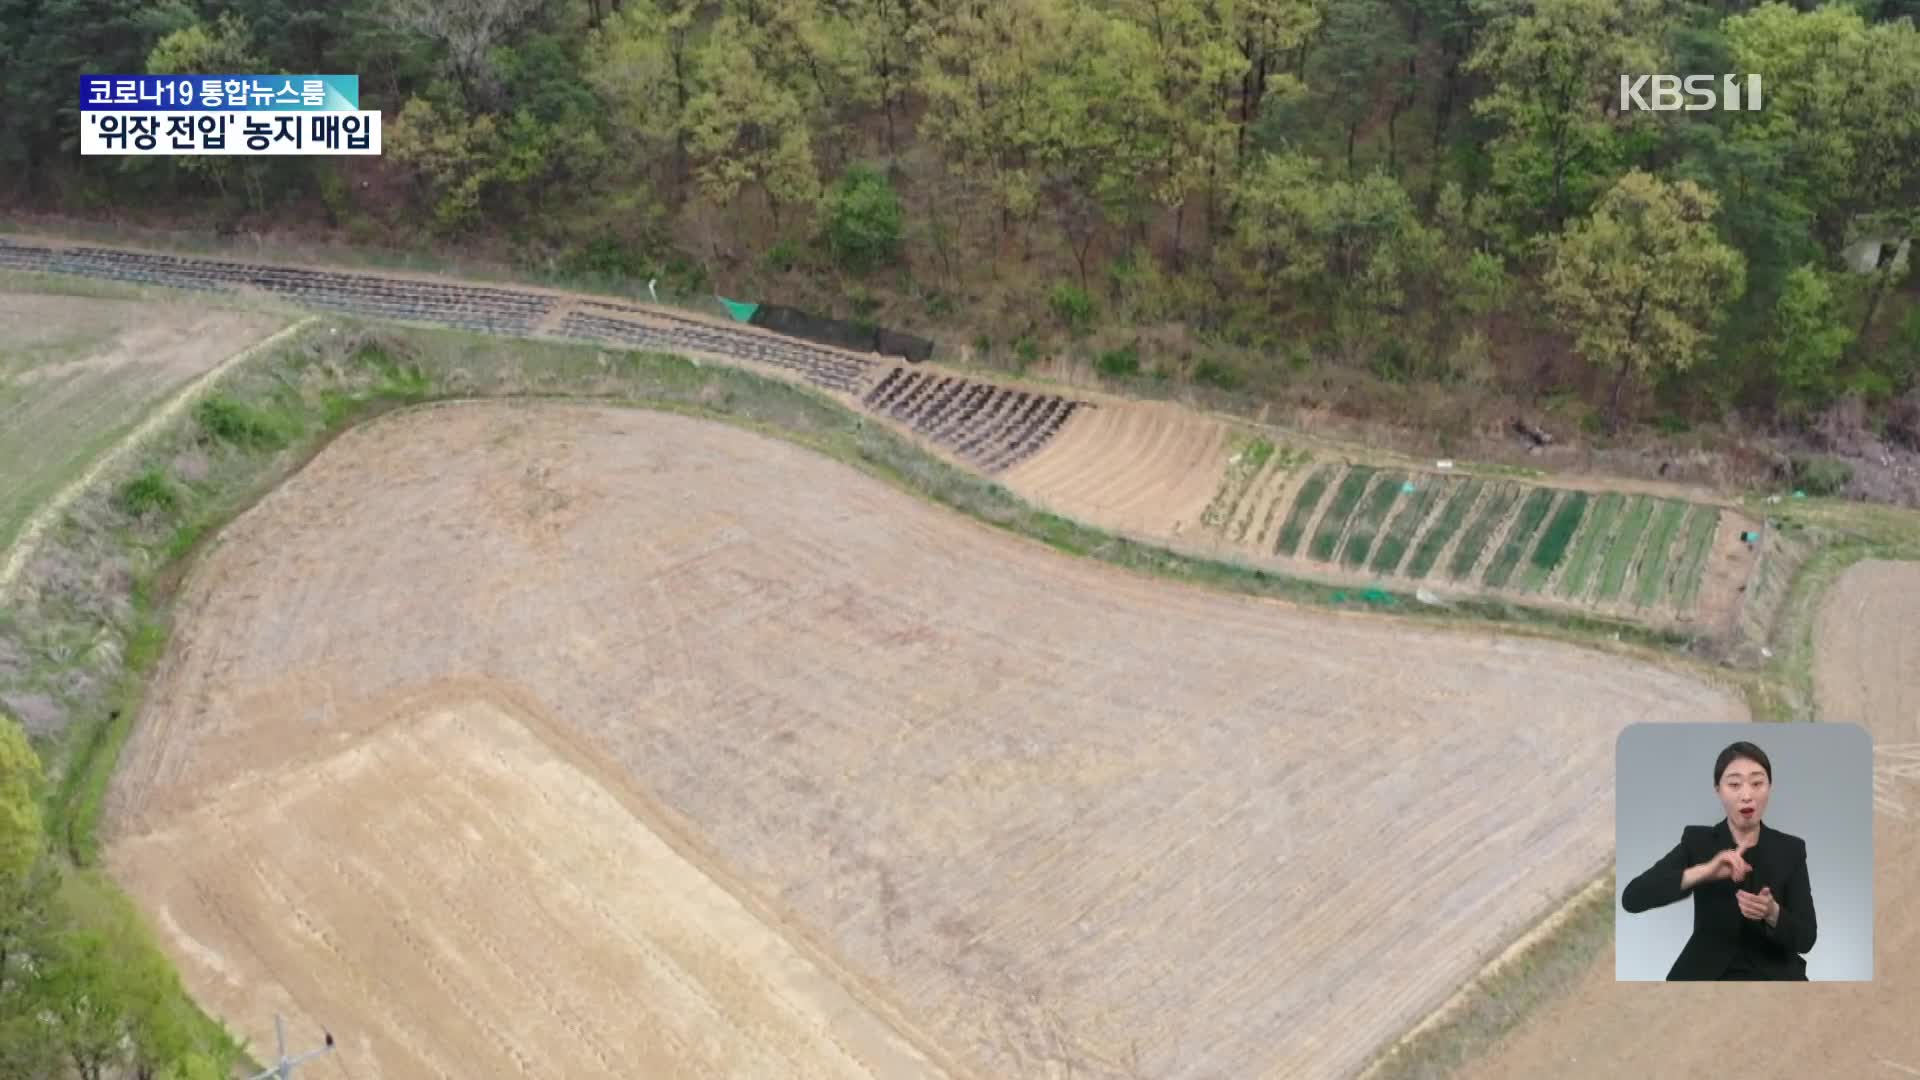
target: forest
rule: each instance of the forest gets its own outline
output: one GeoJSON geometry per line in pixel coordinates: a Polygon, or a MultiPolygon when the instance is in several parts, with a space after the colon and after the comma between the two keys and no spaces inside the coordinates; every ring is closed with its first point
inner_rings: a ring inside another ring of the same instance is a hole
{"type": "Polygon", "coordinates": [[[1466,402],[1552,402],[1594,437],[1728,419],[1757,431],[1791,431],[1838,407],[1888,435],[1920,442],[1920,317],[1906,254],[1920,216],[1920,0],[1864,0],[1815,6],[1622,0],[38,0],[0,0],[0,202],[13,207],[236,231],[265,221],[351,244],[496,253],[517,266],[742,294],[915,329],[1001,364],[1070,352],[1117,378],[1189,380],[1257,393],[1304,379],[1342,407],[1437,402],[1408,423],[1450,423],[1466,402]],[[386,124],[382,158],[80,158],[76,151],[78,74],[139,73],[352,73],[386,124]],[[1759,74],[1766,90],[1759,111],[1623,111],[1621,74],[1759,74]]]}

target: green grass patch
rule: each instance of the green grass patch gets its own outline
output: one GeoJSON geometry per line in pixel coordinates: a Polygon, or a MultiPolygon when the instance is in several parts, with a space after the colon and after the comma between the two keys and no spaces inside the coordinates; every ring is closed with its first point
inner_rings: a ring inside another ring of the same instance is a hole
{"type": "Polygon", "coordinates": [[[1449,563],[1449,577],[1458,580],[1466,578],[1477,563],[1500,523],[1519,498],[1521,489],[1515,485],[1499,484],[1491,489],[1483,507],[1463,536],[1449,563]]]}
{"type": "Polygon", "coordinates": [[[1417,579],[1426,578],[1452,537],[1463,525],[1486,483],[1483,479],[1474,478],[1458,485],[1444,507],[1439,519],[1420,539],[1405,575],[1417,579]]]}
{"type": "Polygon", "coordinates": [[[116,502],[126,512],[136,517],[173,512],[179,505],[180,497],[163,470],[150,468],[124,483],[116,494],[116,502]]]}
{"type": "Polygon", "coordinates": [[[1560,503],[1530,556],[1521,580],[1521,588],[1528,593],[1539,592],[1561,562],[1590,502],[1590,495],[1582,490],[1569,493],[1560,503]]]}
{"type": "Polygon", "coordinates": [[[1297,552],[1306,528],[1339,467],[1332,464],[1324,464],[1308,476],[1296,494],[1276,541],[1274,550],[1277,555],[1291,556],[1297,552]]]}
{"type": "Polygon", "coordinates": [[[1545,520],[1559,493],[1554,488],[1536,487],[1522,502],[1515,522],[1484,575],[1483,580],[1489,587],[1500,588],[1506,586],[1537,532],[1545,520]]]}
{"type": "Polygon", "coordinates": [[[1378,470],[1372,466],[1354,465],[1349,467],[1323,517],[1309,547],[1309,556],[1317,561],[1331,561],[1348,521],[1378,470]]]}
{"type": "Polygon", "coordinates": [[[1636,605],[1642,608],[1652,606],[1660,599],[1667,583],[1667,569],[1675,535],[1691,504],[1680,500],[1665,500],[1657,513],[1650,529],[1645,553],[1638,563],[1634,578],[1634,597],[1636,605]]]}
{"type": "Polygon", "coordinates": [[[1594,503],[1594,508],[1585,528],[1578,532],[1567,569],[1561,577],[1556,593],[1563,598],[1576,600],[1585,596],[1589,584],[1602,561],[1602,555],[1626,500],[1625,496],[1616,492],[1608,492],[1601,495],[1594,503]]]}
{"type": "Polygon", "coordinates": [[[1596,589],[1595,600],[1609,603],[1619,597],[1635,555],[1655,508],[1656,500],[1643,494],[1632,497],[1623,512],[1624,518],[1618,534],[1609,545],[1596,589]]]}
{"type": "Polygon", "coordinates": [[[286,446],[297,432],[288,432],[277,415],[271,409],[242,402],[223,395],[213,395],[199,402],[194,409],[194,418],[204,433],[211,439],[249,449],[278,449],[286,446]]]}
{"type": "Polygon", "coordinates": [[[1393,506],[1403,493],[1402,488],[1406,481],[1405,474],[1394,472],[1380,473],[1355,520],[1341,553],[1342,563],[1355,567],[1363,566],[1371,552],[1378,531],[1393,506]]]}
{"type": "Polygon", "coordinates": [[[1682,554],[1676,566],[1673,581],[1670,587],[1675,596],[1675,606],[1682,611],[1690,610],[1695,604],[1704,574],[1705,564],[1718,528],[1720,510],[1712,505],[1698,504],[1692,510],[1682,544],[1682,554]]]}
{"type": "Polygon", "coordinates": [[[1398,569],[1421,525],[1445,493],[1457,485],[1453,482],[1429,476],[1417,478],[1415,492],[1394,516],[1377,546],[1370,568],[1375,574],[1392,574],[1398,569]]]}

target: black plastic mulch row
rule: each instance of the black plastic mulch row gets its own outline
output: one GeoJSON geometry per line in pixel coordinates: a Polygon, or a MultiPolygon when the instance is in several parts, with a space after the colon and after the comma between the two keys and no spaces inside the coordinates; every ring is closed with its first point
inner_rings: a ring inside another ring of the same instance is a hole
{"type": "Polygon", "coordinates": [[[866,405],[888,415],[989,471],[999,471],[1021,462],[1044,445],[1077,409],[1091,406],[1054,395],[1018,390],[956,376],[938,375],[894,367],[865,395],[866,405]]]}

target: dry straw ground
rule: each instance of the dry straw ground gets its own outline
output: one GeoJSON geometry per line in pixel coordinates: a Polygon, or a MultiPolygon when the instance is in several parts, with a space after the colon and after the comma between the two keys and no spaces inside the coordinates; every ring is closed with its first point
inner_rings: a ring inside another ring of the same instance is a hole
{"type": "Polygon", "coordinates": [[[316,1076],[611,1075],[598,1061],[644,1061],[660,1075],[951,1075],[1077,1077],[1342,1076],[1436,1005],[1493,953],[1603,868],[1611,854],[1611,746],[1623,719],[1740,719],[1739,698],[1686,677],[1570,646],[1342,616],[1181,588],[1067,558],[920,502],[792,445],[692,419],[604,407],[452,406],[392,416],[349,433],[222,534],[188,581],[174,635],[113,789],[112,866],[156,920],[191,989],[258,1041],[268,1002],[337,1026],[347,1044],[316,1076]]]}

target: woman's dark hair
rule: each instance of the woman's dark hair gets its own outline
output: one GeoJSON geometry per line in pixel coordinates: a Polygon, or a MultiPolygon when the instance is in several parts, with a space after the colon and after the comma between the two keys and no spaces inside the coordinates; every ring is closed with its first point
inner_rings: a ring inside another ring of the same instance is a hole
{"type": "Polygon", "coordinates": [[[1765,772],[1771,784],[1771,762],[1765,752],[1751,742],[1739,741],[1729,745],[1720,753],[1716,761],[1714,772],[1714,786],[1717,787],[1730,764],[1739,759],[1749,759],[1759,764],[1765,772]]]}

